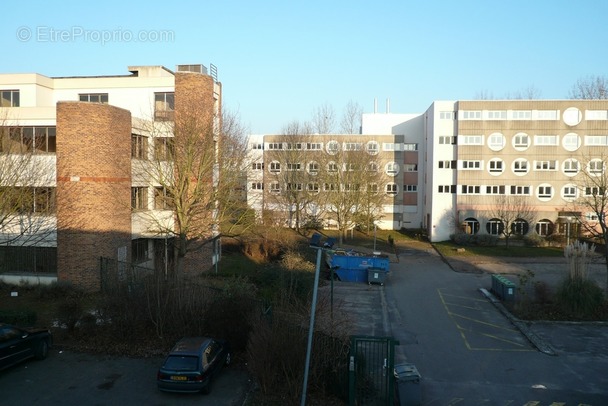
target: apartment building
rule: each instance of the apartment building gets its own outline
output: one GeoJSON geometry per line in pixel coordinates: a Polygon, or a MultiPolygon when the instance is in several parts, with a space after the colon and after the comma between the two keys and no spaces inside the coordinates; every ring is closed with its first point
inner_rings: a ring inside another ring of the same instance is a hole
{"type": "MultiPolygon", "coordinates": [[[[377,141],[399,172],[395,178],[385,178],[380,188],[385,193],[396,193],[393,200],[383,206],[383,216],[376,224],[383,229],[425,228],[431,241],[446,241],[456,230],[476,234],[500,235],[504,225],[497,209],[513,202],[525,208],[528,215],[514,220],[510,225],[514,234],[524,235],[533,232],[545,237],[553,234],[578,235],[580,222],[594,223],[598,216],[577,204],[577,199],[602,192],[597,188],[584,186],[584,176],[597,176],[605,171],[605,155],[608,150],[608,100],[491,100],[463,101],[435,101],[423,114],[401,114],[383,113],[363,114],[361,135],[328,135],[310,136],[325,148],[332,137],[345,145],[346,140],[377,141]]],[[[270,149],[279,142],[288,142],[291,136],[274,136],[252,137],[251,147],[257,154],[252,167],[250,189],[250,204],[260,209],[260,202],[267,203],[259,189],[268,188],[270,149]]]]}
{"type": "MultiPolygon", "coordinates": [[[[204,65],[179,65],[175,72],[161,66],[131,66],[127,75],[75,77],[49,77],[38,74],[0,74],[0,165],[3,173],[20,172],[22,177],[0,176],[1,190],[21,190],[17,204],[3,205],[0,220],[0,278],[7,280],[67,281],[88,289],[100,289],[100,257],[153,270],[169,266],[171,255],[171,230],[175,228],[173,210],[165,203],[166,191],[147,169],[151,161],[162,162],[171,167],[175,117],[192,111],[218,119],[221,103],[221,86],[215,74],[209,75],[204,65]],[[164,224],[164,232],[158,225],[164,224]]],[[[218,257],[218,244],[210,244],[216,252],[205,252],[189,260],[199,269],[209,267],[218,257]]]]}

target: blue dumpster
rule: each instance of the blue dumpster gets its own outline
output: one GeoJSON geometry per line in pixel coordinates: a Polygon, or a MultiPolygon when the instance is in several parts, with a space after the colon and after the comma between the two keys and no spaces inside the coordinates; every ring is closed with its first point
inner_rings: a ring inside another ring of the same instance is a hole
{"type": "Polygon", "coordinates": [[[373,268],[383,272],[382,277],[389,271],[389,260],[387,256],[379,255],[369,255],[350,250],[350,251],[335,249],[327,252],[327,257],[326,261],[328,266],[335,269],[335,273],[341,281],[369,283],[369,278],[368,269],[373,268]]]}

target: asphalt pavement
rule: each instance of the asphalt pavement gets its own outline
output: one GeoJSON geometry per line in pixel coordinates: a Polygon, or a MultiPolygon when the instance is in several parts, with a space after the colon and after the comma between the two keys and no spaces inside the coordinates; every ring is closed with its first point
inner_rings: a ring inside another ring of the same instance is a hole
{"type": "MultiPolygon", "coordinates": [[[[532,281],[543,281],[553,287],[567,274],[566,258],[500,259],[489,261],[478,258],[447,260],[439,255],[428,242],[399,243],[395,253],[389,253],[391,270],[384,285],[347,282],[334,282],[333,303],[350,318],[353,335],[392,336],[401,343],[396,349],[396,363],[414,363],[421,373],[422,405],[563,405],[608,405],[608,329],[608,323],[523,322],[511,315],[491,293],[491,274],[498,273],[518,283],[518,275],[533,275],[532,281]]],[[[589,275],[605,288],[605,265],[599,260],[589,266],[589,275]]],[[[329,294],[329,287],[324,287],[321,294],[329,294]]]]}

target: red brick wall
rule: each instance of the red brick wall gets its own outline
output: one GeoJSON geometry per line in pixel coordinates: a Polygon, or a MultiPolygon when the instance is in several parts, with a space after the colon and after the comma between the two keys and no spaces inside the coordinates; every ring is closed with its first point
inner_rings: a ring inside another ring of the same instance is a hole
{"type": "Polygon", "coordinates": [[[90,290],[99,290],[100,284],[99,256],[117,259],[118,251],[121,247],[130,253],[131,231],[131,115],[129,111],[103,104],[79,102],[58,102],[57,107],[57,237],[58,279],[70,281],[75,285],[90,290]]]}

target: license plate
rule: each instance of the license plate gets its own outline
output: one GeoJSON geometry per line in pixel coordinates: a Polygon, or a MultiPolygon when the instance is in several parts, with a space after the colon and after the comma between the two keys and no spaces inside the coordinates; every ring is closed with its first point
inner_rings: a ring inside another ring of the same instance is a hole
{"type": "Polygon", "coordinates": [[[186,381],[187,379],[187,377],[185,376],[171,376],[171,380],[178,381],[186,381]]]}

